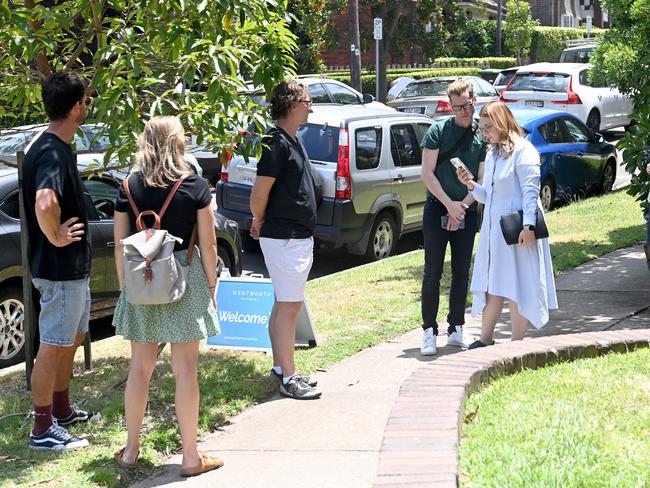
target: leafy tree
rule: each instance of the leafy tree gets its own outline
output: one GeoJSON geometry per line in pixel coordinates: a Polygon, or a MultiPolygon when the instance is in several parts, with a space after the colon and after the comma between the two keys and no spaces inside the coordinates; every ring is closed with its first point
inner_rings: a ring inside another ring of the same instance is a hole
{"type": "Polygon", "coordinates": [[[96,121],[105,123],[108,136],[113,143],[127,141],[107,154],[106,161],[115,153],[122,162],[127,162],[135,147],[136,137],[148,117],[161,114],[178,114],[186,127],[197,135],[199,144],[205,143],[214,150],[230,145],[238,130],[254,122],[261,126],[267,116],[262,109],[240,94],[246,86],[243,80],[248,79],[268,89],[296,65],[290,54],[296,47],[295,38],[287,28],[286,0],[230,0],[226,1],[144,0],[133,2],[122,0],[15,0],[11,5],[5,0],[0,5],[0,118],[5,126],[28,120],[44,120],[39,84],[52,70],[68,70],[80,73],[89,80],[95,97],[92,116],[96,121]]]}
{"type": "Polygon", "coordinates": [[[506,47],[512,50],[516,57],[519,65],[521,64],[524,57],[529,53],[532,39],[532,35],[533,29],[540,23],[532,18],[530,8],[530,4],[524,0],[508,0],[506,5],[507,11],[504,21],[504,35],[506,47]]]}
{"type": "Polygon", "coordinates": [[[297,36],[298,47],[294,54],[298,72],[302,74],[322,72],[324,68],[321,55],[328,41],[329,26],[334,14],[343,8],[342,2],[338,0],[289,0],[288,5],[288,11],[293,17],[289,27],[292,32],[297,36]]]}
{"type": "Polygon", "coordinates": [[[650,188],[650,178],[645,171],[647,154],[650,154],[650,81],[648,74],[650,67],[650,52],[647,47],[650,36],[650,0],[607,0],[605,4],[609,12],[612,28],[606,33],[591,59],[594,65],[593,76],[599,81],[617,85],[620,91],[631,97],[635,107],[632,115],[634,128],[619,141],[618,147],[624,150],[624,158],[627,171],[633,175],[628,193],[638,196],[639,200],[645,202],[650,188]]]}

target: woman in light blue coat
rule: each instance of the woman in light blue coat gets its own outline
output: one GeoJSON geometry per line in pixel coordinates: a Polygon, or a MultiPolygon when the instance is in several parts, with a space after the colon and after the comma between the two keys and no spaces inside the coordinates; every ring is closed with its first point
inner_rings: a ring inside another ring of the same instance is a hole
{"type": "Polygon", "coordinates": [[[470,288],[473,294],[472,316],[482,315],[482,327],[480,339],[471,345],[470,349],[491,345],[494,329],[501,314],[504,300],[508,300],[512,324],[512,340],[522,340],[530,322],[538,330],[547,323],[550,309],[558,308],[548,239],[536,240],[534,229],[537,212],[542,212],[539,202],[540,176],[540,157],[533,145],[523,138],[523,132],[506,105],[499,102],[492,102],[485,105],[480,112],[479,129],[490,147],[486,157],[483,185],[473,181],[468,173],[460,168],[458,176],[468,187],[475,199],[485,205],[483,218],[470,288]],[[505,240],[500,225],[501,216],[523,209],[523,222],[517,245],[508,245],[505,240]]]}

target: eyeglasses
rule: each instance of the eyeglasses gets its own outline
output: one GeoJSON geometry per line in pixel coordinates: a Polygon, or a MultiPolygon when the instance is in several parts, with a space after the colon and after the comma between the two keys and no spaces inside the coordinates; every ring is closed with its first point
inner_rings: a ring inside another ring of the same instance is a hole
{"type": "Polygon", "coordinates": [[[484,133],[488,131],[495,126],[493,125],[495,124],[489,124],[483,127],[479,127],[479,131],[482,133],[484,133]]]}
{"type": "Polygon", "coordinates": [[[461,105],[452,105],[451,107],[454,112],[461,112],[463,109],[472,108],[474,105],[473,101],[469,101],[461,105]]]}
{"type": "Polygon", "coordinates": [[[84,100],[84,102],[86,106],[90,106],[92,104],[93,98],[91,97],[85,97],[84,100]]]}
{"type": "Polygon", "coordinates": [[[307,106],[311,106],[312,104],[312,100],[310,99],[306,100],[300,100],[298,101],[307,105],[307,106]]]}

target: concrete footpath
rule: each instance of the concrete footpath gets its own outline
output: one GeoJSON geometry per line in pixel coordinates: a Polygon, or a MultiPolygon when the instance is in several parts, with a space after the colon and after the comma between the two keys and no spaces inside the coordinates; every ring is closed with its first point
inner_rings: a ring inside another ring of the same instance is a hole
{"type": "MultiPolygon", "coordinates": [[[[195,478],[181,479],[179,473],[180,456],[171,457],[161,473],[134,486],[149,487],[168,485],[188,487],[217,486],[228,488],[284,488],[303,487],[370,488],[375,480],[382,441],[388,418],[403,381],[418,368],[442,356],[458,352],[459,348],[445,347],[446,337],[438,337],[439,355],[427,359],[419,355],[421,333],[419,329],[362,352],[333,366],[326,372],[316,374],[324,396],[318,401],[295,401],[276,396],[265,402],[249,409],[232,419],[231,424],[201,440],[200,449],[222,457],[226,463],[223,468],[195,478]]],[[[561,275],[556,280],[560,310],[551,313],[551,320],[541,331],[531,330],[528,337],[592,331],[650,328],[650,273],[647,268],[642,245],[614,252],[561,275]]],[[[497,326],[495,337],[497,342],[508,341],[510,336],[509,316],[504,313],[504,321],[497,326]]],[[[471,334],[478,336],[481,322],[471,318],[466,327],[471,334]]]]}

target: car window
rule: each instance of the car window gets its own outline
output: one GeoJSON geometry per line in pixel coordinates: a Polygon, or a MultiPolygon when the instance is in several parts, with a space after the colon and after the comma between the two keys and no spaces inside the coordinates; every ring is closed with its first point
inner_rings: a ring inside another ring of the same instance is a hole
{"type": "Polygon", "coordinates": [[[487,97],[494,96],[498,96],[498,94],[494,88],[487,81],[480,79],[472,79],[472,83],[475,91],[475,95],[480,96],[487,97]]]}
{"type": "Polygon", "coordinates": [[[13,155],[17,152],[24,149],[26,147],[36,134],[36,131],[30,131],[13,131],[0,135],[0,154],[7,155],[13,155]]]}
{"type": "Polygon", "coordinates": [[[419,148],[413,127],[409,124],[405,125],[391,126],[391,152],[395,166],[417,166],[421,165],[421,157],[419,148]]]}
{"type": "Polygon", "coordinates": [[[381,128],[372,128],[360,129],[355,132],[355,143],[356,165],[357,169],[362,170],[377,168],[380,162],[382,138],[382,132],[381,128]]]}
{"type": "Polygon", "coordinates": [[[336,103],[343,104],[357,104],[357,105],[361,103],[358,96],[351,90],[336,84],[330,83],[323,84],[336,103]]]}
{"type": "Polygon", "coordinates": [[[112,145],[108,136],[101,133],[101,127],[96,125],[87,125],[82,127],[84,134],[85,144],[87,145],[88,149],[97,152],[103,152],[107,150],[112,145]]]}
{"type": "Polygon", "coordinates": [[[426,133],[429,129],[431,125],[432,124],[420,123],[413,124],[415,125],[414,126],[416,135],[418,141],[418,145],[421,144],[422,140],[423,140],[426,133]]]}
{"type": "Polygon", "coordinates": [[[407,98],[427,96],[446,96],[447,92],[447,88],[450,82],[446,80],[428,80],[430,81],[413,83],[409,84],[399,95],[400,98],[407,98]]]}
{"type": "Polygon", "coordinates": [[[334,126],[314,124],[305,124],[298,129],[298,134],[301,138],[310,160],[314,161],[333,162],[337,162],[338,156],[339,128],[334,126]]]}
{"type": "Polygon", "coordinates": [[[566,92],[568,87],[569,79],[569,75],[556,73],[517,73],[508,88],[508,91],[537,91],[560,92],[566,92]]]}
{"type": "Polygon", "coordinates": [[[19,194],[17,191],[7,197],[0,205],[0,209],[3,213],[12,218],[17,220],[20,218],[19,209],[19,194]]]}
{"type": "Polygon", "coordinates": [[[573,142],[565,125],[563,120],[558,118],[550,120],[544,124],[539,128],[540,133],[549,144],[557,144],[573,142]]]}
{"type": "Polygon", "coordinates": [[[572,142],[581,143],[588,143],[590,140],[588,129],[585,128],[575,121],[568,119],[563,119],[572,142]]]}
{"type": "Polygon", "coordinates": [[[333,103],[324,87],[320,84],[312,84],[307,86],[313,104],[322,103],[333,103]]]}
{"type": "Polygon", "coordinates": [[[500,72],[497,76],[494,82],[494,85],[501,86],[505,85],[515,76],[516,72],[517,71],[512,71],[508,72],[500,72]]]}
{"type": "Polygon", "coordinates": [[[115,202],[118,192],[118,183],[110,180],[93,177],[84,181],[84,184],[100,220],[113,219],[115,208],[115,202]]]}

